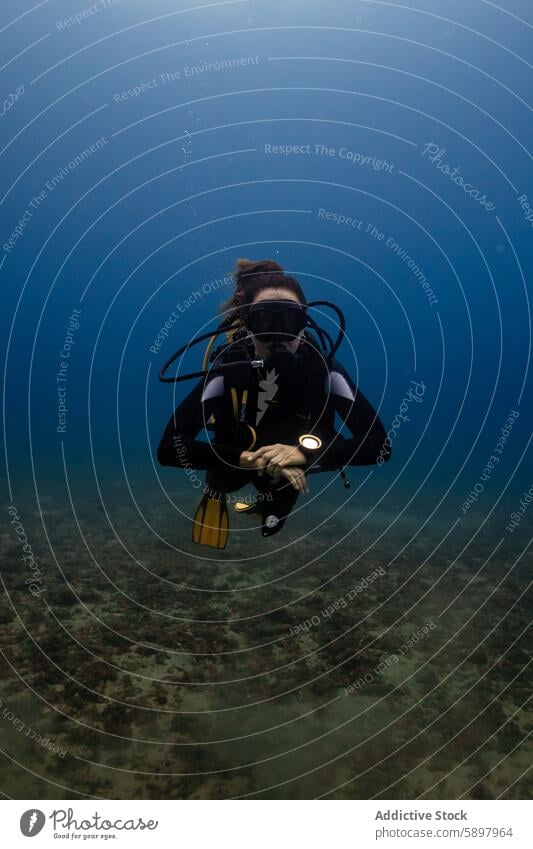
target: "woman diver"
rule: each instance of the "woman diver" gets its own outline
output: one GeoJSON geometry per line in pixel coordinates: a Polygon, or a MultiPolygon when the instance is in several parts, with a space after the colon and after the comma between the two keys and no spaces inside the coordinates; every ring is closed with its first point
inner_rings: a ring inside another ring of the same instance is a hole
{"type": "Polygon", "coordinates": [[[347,487],[343,466],[381,463],[390,457],[389,440],[376,412],[334,357],[344,335],[344,316],[334,304],[322,301],[308,303],[299,282],[272,260],[256,261],[238,259],[234,273],[235,287],[232,297],[222,307],[225,318],[215,333],[206,333],[178,350],[162,368],[158,377],[164,382],[176,382],[196,377],[203,378],[175,410],[163,434],[157,455],[160,465],[207,470],[203,496],[193,520],[193,541],[223,549],[227,543],[229,524],[226,495],[251,483],[260,494],[254,502],[237,501],[234,506],[239,512],[260,514],[263,537],[279,532],[300,494],[308,492],[307,474],[339,469],[347,487]],[[209,338],[202,372],[165,378],[165,372],[190,346],[209,338]],[[320,304],[334,308],[340,320],[340,330],[336,341],[312,319],[309,309],[320,304]],[[336,414],[352,433],[347,439],[335,430],[336,414]],[[207,442],[197,438],[201,430],[214,430],[207,442]],[[224,332],[227,341],[213,352],[214,342],[224,332]]]}

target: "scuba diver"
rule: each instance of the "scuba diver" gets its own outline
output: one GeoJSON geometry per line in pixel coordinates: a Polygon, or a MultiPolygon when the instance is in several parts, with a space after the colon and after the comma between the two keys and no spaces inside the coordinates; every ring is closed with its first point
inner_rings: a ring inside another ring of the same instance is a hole
{"type": "Polygon", "coordinates": [[[345,334],[345,319],[338,306],[326,301],[307,302],[300,283],[272,260],[254,261],[239,258],[233,276],[235,283],[234,295],[220,308],[225,317],[215,332],[203,334],[178,350],[161,368],[158,379],[169,384],[195,378],[202,378],[172,414],[156,452],[159,464],[185,469],[206,470],[206,484],[193,521],[193,542],[222,549],[226,546],[229,529],[227,495],[252,483],[258,494],[253,501],[236,500],[234,510],[260,516],[263,537],[279,532],[300,495],[308,492],[307,475],[318,472],[339,470],[346,488],[350,486],[342,467],[381,463],[390,458],[390,441],[376,412],[334,356],[345,334]],[[167,369],[192,346],[209,339],[201,372],[165,377],[167,369]],[[309,311],[315,306],[330,306],[340,319],[337,340],[317,324],[309,311]],[[337,414],[352,434],[348,439],[334,427],[337,414]],[[227,340],[213,351],[216,339],[225,332],[227,340]],[[213,430],[206,442],[197,438],[201,431],[213,430]]]}

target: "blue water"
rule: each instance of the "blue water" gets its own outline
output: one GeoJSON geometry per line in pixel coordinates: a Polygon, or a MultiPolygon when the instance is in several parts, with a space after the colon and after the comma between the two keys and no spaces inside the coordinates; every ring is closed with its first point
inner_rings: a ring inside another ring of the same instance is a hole
{"type": "MultiPolygon", "coordinates": [[[[88,511],[84,528],[95,545],[118,538],[135,565],[158,547],[158,575],[176,549],[185,551],[191,574],[200,569],[200,585],[213,588],[220,576],[203,568],[189,542],[189,521],[197,496],[176,470],[156,466],[156,448],[171,411],[193,384],[174,389],[157,382],[157,371],[172,352],[195,334],[210,330],[231,288],[229,276],[238,257],[271,258],[300,280],[309,299],[333,299],[347,315],[348,336],[338,354],[391,433],[393,458],[384,468],[350,469],[354,500],[330,474],[315,485],[317,500],[304,514],[311,525],[326,519],[330,542],[373,513],[370,535],[387,546],[389,528],[399,516],[386,557],[395,555],[418,528],[435,533],[412,558],[413,568],[453,529],[472,542],[463,557],[468,572],[479,557],[525,562],[533,512],[522,499],[533,483],[532,442],[531,305],[533,203],[531,137],[531,6],[526,0],[424,0],[420,2],[248,0],[215,3],[124,0],[19,2],[4,0],[0,14],[3,113],[0,119],[0,261],[4,431],[5,501],[45,520],[35,530],[51,565],[48,543],[85,553],[74,517],[88,511]],[[518,509],[519,526],[506,528],[518,509]]],[[[284,530],[285,562],[304,567],[310,552],[300,547],[302,513],[284,530]]],[[[225,560],[247,548],[259,559],[252,583],[261,572],[262,542],[241,530],[225,560]]],[[[197,347],[181,367],[199,368],[202,352],[197,347]]],[[[320,321],[333,333],[335,321],[326,311],[320,321]]],[[[339,546],[340,561],[348,563],[351,548],[339,546]]],[[[118,793],[101,785],[96,795],[118,793]]]]}

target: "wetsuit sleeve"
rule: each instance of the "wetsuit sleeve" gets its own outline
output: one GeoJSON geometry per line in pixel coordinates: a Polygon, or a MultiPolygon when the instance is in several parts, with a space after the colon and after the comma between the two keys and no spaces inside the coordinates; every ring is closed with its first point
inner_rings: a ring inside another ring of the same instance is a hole
{"type": "Polygon", "coordinates": [[[223,445],[213,441],[205,442],[195,438],[219,405],[217,397],[211,397],[203,402],[204,384],[202,380],[178,406],[169,420],[158,447],[157,458],[160,464],[184,469],[191,468],[198,470],[202,469],[219,468],[225,464],[235,467],[239,466],[241,449],[233,445],[223,445]]]}
{"type": "Polygon", "coordinates": [[[344,465],[368,465],[387,461],[391,453],[390,448],[385,443],[387,434],[374,408],[359,389],[355,385],[346,371],[337,362],[329,377],[329,402],[352,434],[350,439],[338,433],[322,453],[319,462],[322,467],[338,468],[344,465]]]}

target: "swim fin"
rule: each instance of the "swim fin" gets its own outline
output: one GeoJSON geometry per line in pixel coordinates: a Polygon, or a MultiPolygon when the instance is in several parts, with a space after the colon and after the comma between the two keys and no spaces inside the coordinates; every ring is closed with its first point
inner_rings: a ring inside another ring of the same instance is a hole
{"type": "Polygon", "coordinates": [[[257,499],[249,500],[247,501],[243,499],[242,501],[236,501],[234,504],[234,510],[238,513],[242,513],[251,514],[259,512],[257,499]]]}
{"type": "Polygon", "coordinates": [[[214,547],[219,549],[226,548],[229,532],[229,519],[225,494],[218,498],[210,496],[206,493],[201,500],[194,515],[192,537],[194,543],[214,547]]]}

